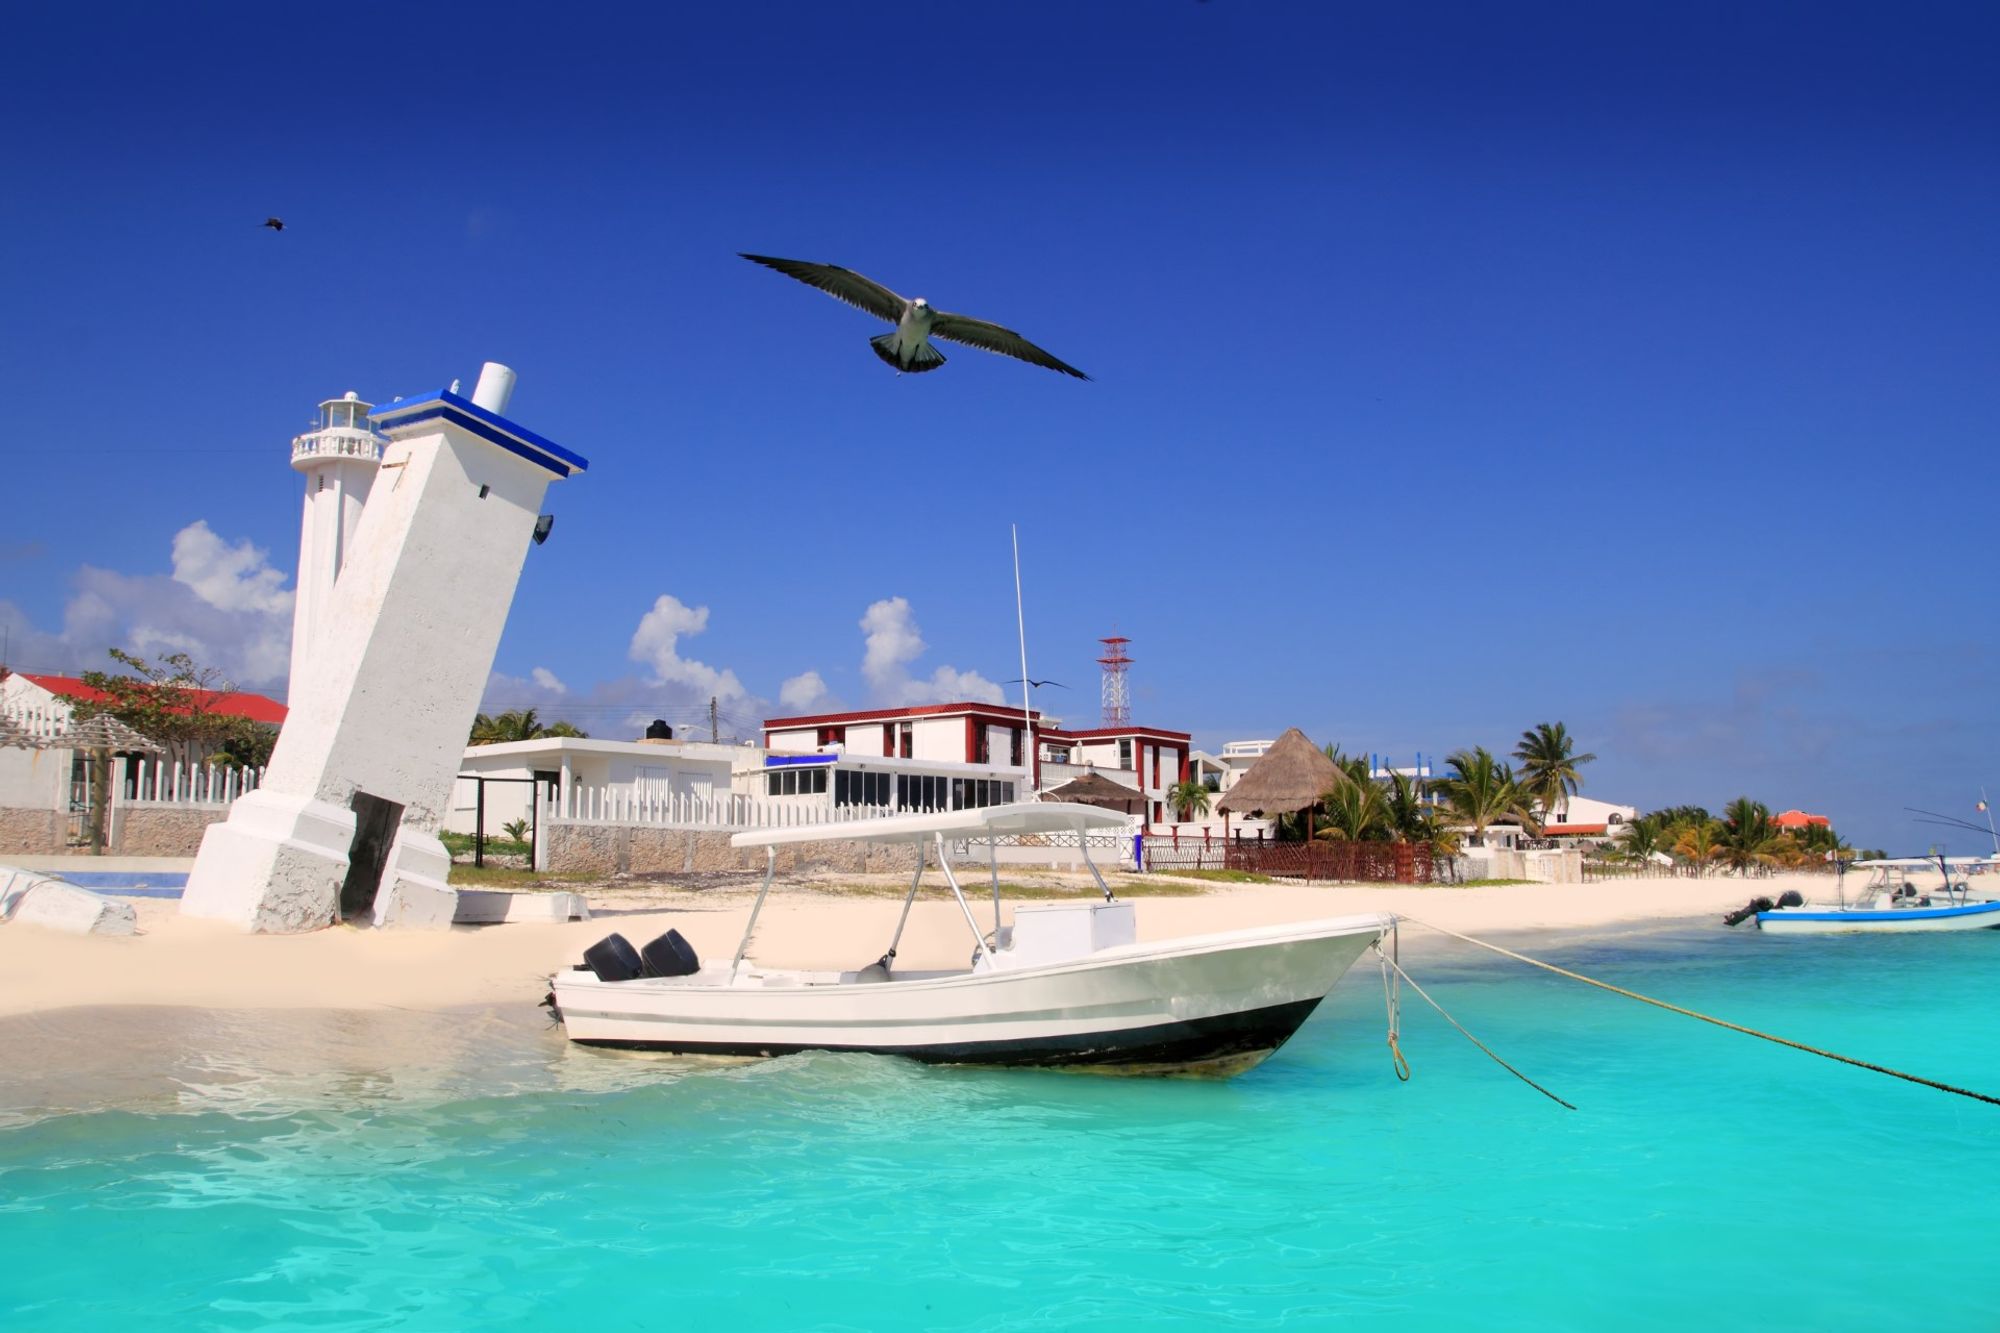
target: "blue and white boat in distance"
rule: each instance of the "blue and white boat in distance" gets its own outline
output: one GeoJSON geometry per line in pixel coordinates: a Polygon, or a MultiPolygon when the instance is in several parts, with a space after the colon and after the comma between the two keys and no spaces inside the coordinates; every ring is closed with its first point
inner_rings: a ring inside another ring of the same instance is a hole
{"type": "Polygon", "coordinates": [[[1870,872],[1864,886],[1851,897],[1836,884],[1837,902],[1775,907],[1754,914],[1758,929],[1784,934],[1872,933],[1922,933],[2000,928],[2000,856],[1925,858],[1887,858],[1854,862],[1853,868],[1870,872]],[[1917,883],[1915,875],[1942,873],[1942,883],[1926,888],[1917,883]]]}

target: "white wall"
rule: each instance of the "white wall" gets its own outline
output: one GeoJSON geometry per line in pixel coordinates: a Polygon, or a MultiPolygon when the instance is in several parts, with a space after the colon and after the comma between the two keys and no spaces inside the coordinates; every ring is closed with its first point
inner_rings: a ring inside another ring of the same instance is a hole
{"type": "Polygon", "coordinates": [[[67,810],[73,757],[71,750],[29,749],[0,747],[0,807],[67,810]]]}
{"type": "Polygon", "coordinates": [[[913,759],[966,763],[966,718],[962,716],[928,717],[914,719],[913,744],[913,759]]]}

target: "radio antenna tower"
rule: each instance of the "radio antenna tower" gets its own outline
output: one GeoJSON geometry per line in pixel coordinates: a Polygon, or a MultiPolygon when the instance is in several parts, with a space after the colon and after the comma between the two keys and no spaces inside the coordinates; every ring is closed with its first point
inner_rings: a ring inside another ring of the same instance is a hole
{"type": "Polygon", "coordinates": [[[1130,725],[1130,702],[1125,673],[1133,661],[1126,654],[1124,645],[1131,641],[1119,635],[1098,640],[1105,646],[1105,655],[1097,659],[1102,671],[1101,700],[1103,725],[1107,727],[1130,725]]]}

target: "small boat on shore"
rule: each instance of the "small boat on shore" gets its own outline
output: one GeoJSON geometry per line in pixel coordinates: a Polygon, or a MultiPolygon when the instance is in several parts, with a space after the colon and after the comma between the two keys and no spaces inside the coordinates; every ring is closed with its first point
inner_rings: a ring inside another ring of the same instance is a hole
{"type": "Polygon", "coordinates": [[[1365,914],[1139,944],[1133,903],[1117,900],[1078,839],[1102,899],[1021,905],[1010,925],[1002,925],[996,839],[1009,834],[1059,835],[1125,827],[1123,815],[1063,802],[1019,804],[738,833],[734,845],[766,850],[766,875],[733,960],[704,965],[675,931],[637,951],[616,935],[587,951],[585,964],[553,975],[550,1000],[570,1039],[584,1045],[690,1054],[760,1057],[813,1050],[884,1053],[935,1063],[1089,1068],[1117,1073],[1231,1076],[1256,1065],[1286,1042],[1361,954],[1395,924],[1388,914],[1365,914]],[[894,934],[880,959],[849,972],[766,968],[746,959],[782,846],[840,840],[914,844],[917,862],[894,934]],[[972,948],[968,968],[909,972],[896,966],[897,950],[929,856],[933,856],[965,918],[972,948]],[[949,858],[951,846],[987,843],[993,888],[993,929],[983,932],[949,858]]]}
{"type": "Polygon", "coordinates": [[[2000,900],[1973,888],[1973,877],[2000,874],[2000,857],[1938,857],[1926,858],[1887,858],[1854,862],[1854,868],[1870,872],[1864,886],[1850,898],[1836,881],[1837,902],[1771,906],[1753,913],[1758,929],[1785,934],[1819,934],[1852,932],[1922,933],[2000,928],[2000,900]],[[1923,872],[1943,873],[1942,886],[1924,887],[1914,877],[1923,872]]]}

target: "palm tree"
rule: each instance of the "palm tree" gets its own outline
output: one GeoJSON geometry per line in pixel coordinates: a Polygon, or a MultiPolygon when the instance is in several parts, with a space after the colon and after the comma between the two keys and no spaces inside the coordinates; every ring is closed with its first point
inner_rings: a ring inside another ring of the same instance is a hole
{"type": "Polygon", "coordinates": [[[1668,824],[1657,814],[1647,814],[1627,823],[1618,845],[1623,855],[1632,860],[1648,860],[1656,851],[1662,851],[1672,840],[1667,836],[1668,824]]]}
{"type": "Polygon", "coordinates": [[[569,723],[562,721],[545,725],[541,723],[534,708],[511,710],[495,715],[477,714],[468,741],[469,745],[485,745],[529,740],[547,737],[571,737],[584,738],[586,734],[569,723]]]}
{"type": "Polygon", "coordinates": [[[1352,783],[1364,783],[1372,780],[1369,768],[1369,763],[1366,757],[1345,755],[1336,743],[1329,743],[1322,748],[1327,757],[1352,783]]]}
{"type": "Polygon", "coordinates": [[[1495,759],[1484,747],[1457,751],[1446,758],[1452,773],[1434,783],[1455,820],[1471,826],[1474,845],[1483,845],[1487,826],[1504,818],[1518,818],[1531,829],[1536,826],[1531,799],[1517,782],[1510,766],[1495,759]]]}
{"type": "Polygon", "coordinates": [[[1430,846],[1438,855],[1455,855],[1458,849],[1458,834],[1444,826],[1425,796],[1424,788],[1419,781],[1405,774],[1391,773],[1389,786],[1384,793],[1384,804],[1389,834],[1394,840],[1430,846]]]}
{"type": "Polygon", "coordinates": [[[1777,833],[1771,822],[1768,807],[1745,796],[1733,800],[1725,810],[1725,823],[1718,839],[1720,857],[1738,871],[1772,863],[1777,833]]]}
{"type": "Polygon", "coordinates": [[[1205,784],[1190,777],[1174,785],[1167,793],[1168,801],[1176,809],[1181,820],[1186,822],[1198,815],[1207,815],[1211,807],[1211,792],[1205,784]]]}
{"type": "Polygon", "coordinates": [[[1718,853],[1720,835],[1724,827],[1720,821],[1707,819],[1676,824],[1671,831],[1675,836],[1673,853],[1692,863],[1698,870],[1704,869],[1718,853]]]}
{"type": "Polygon", "coordinates": [[[1315,833],[1315,837],[1339,841],[1363,841],[1378,837],[1390,831],[1390,819],[1382,788],[1372,781],[1345,783],[1325,793],[1320,800],[1321,823],[1315,833]]]}
{"type": "Polygon", "coordinates": [[[1595,754],[1575,755],[1565,724],[1544,722],[1523,733],[1512,754],[1521,764],[1521,786],[1538,808],[1544,821],[1580,789],[1579,766],[1594,761],[1595,754]]]}

